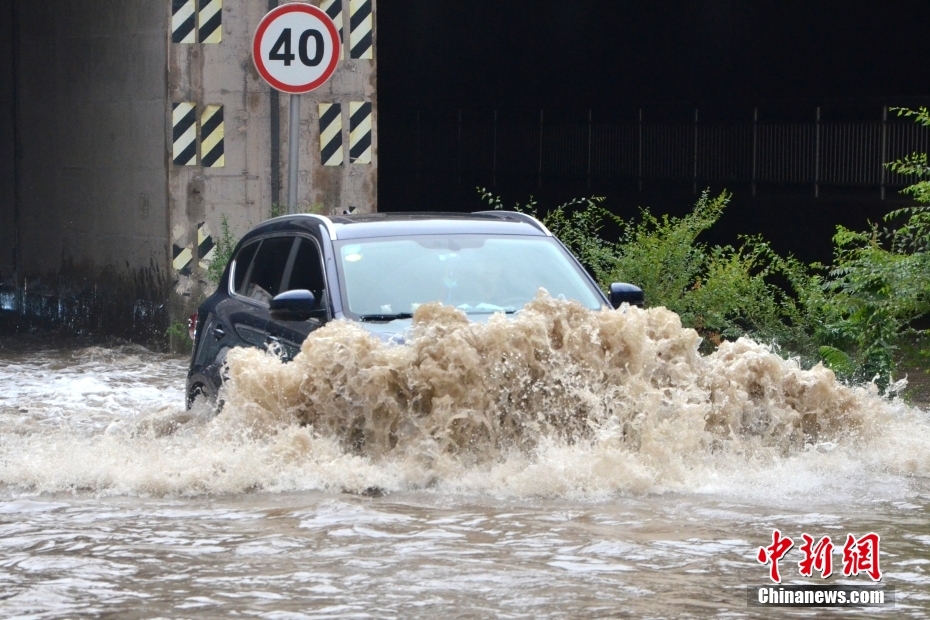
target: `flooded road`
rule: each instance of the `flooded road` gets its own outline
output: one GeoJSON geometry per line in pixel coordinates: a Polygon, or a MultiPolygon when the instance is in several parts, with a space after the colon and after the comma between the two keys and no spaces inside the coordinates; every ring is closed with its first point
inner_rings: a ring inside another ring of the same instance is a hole
{"type": "Polygon", "coordinates": [[[0,339],[0,617],[97,617],[489,617],[759,617],[813,615],[817,609],[766,609],[747,605],[747,587],[768,584],[768,570],[755,557],[777,529],[797,542],[780,564],[784,584],[872,584],[867,576],[842,577],[842,546],[847,534],[880,533],[882,584],[896,588],[896,607],[860,609],[859,615],[930,616],[930,423],[925,412],[831,383],[827,374],[807,373],[748,342],[708,359],[690,353],[691,336],[658,314],[634,313],[629,324],[596,325],[600,318],[574,317],[579,330],[559,332],[560,347],[550,345],[560,309],[538,308],[538,316],[485,326],[461,325],[453,318],[426,321],[407,347],[383,348],[346,325],[320,331],[313,354],[285,366],[263,354],[232,356],[230,372],[236,383],[221,414],[183,411],[183,389],[187,360],[132,347],[53,346],[39,341],[0,339]],[[835,540],[834,575],[827,580],[799,575],[801,533],[835,540]],[[550,354],[518,356],[514,347],[548,331],[550,354]],[[460,395],[450,410],[442,390],[475,392],[476,381],[493,402],[460,395]],[[360,379],[383,392],[352,392],[347,385],[360,379]],[[784,414],[789,404],[800,413],[795,425],[784,414]],[[608,342],[609,335],[629,332],[623,343],[608,342]],[[436,377],[451,373],[459,378],[445,386],[436,377]],[[585,351],[582,363],[568,354],[574,347],[585,351]],[[739,416],[725,408],[739,400],[739,416]],[[490,370],[475,374],[475,362],[490,370]]]}

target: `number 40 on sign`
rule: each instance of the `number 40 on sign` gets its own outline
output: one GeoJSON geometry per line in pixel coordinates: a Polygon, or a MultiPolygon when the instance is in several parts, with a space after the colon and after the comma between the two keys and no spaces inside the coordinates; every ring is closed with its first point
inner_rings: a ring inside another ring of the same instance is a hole
{"type": "Polygon", "coordinates": [[[308,4],[294,3],[280,6],[267,13],[256,30],[253,40],[253,60],[260,75],[273,87],[285,93],[298,94],[309,92],[324,84],[333,74],[338,64],[340,41],[336,27],[329,16],[319,8],[308,4]]]}

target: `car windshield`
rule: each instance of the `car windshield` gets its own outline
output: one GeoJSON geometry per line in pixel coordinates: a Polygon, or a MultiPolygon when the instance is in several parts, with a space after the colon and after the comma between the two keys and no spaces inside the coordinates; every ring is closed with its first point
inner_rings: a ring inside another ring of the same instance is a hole
{"type": "Polygon", "coordinates": [[[539,288],[544,288],[551,296],[575,300],[590,309],[599,309],[604,303],[596,289],[577,264],[554,239],[547,237],[463,234],[459,235],[426,235],[348,240],[336,243],[347,314],[360,318],[382,319],[400,318],[413,312],[419,304],[437,301],[454,306],[470,314],[517,311],[536,296],[539,288]]]}

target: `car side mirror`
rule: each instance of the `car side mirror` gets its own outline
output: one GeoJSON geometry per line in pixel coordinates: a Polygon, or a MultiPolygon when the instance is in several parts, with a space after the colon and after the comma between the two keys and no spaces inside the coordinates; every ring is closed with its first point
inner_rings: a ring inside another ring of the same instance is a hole
{"type": "Polygon", "coordinates": [[[270,314],[273,319],[287,321],[304,321],[314,317],[325,317],[325,309],[317,309],[317,299],[311,291],[304,289],[295,289],[277,295],[270,302],[270,314]]]}
{"type": "Polygon", "coordinates": [[[626,283],[611,283],[609,289],[609,299],[611,304],[614,309],[619,308],[621,304],[626,303],[632,306],[644,307],[644,293],[639,287],[626,283]]]}

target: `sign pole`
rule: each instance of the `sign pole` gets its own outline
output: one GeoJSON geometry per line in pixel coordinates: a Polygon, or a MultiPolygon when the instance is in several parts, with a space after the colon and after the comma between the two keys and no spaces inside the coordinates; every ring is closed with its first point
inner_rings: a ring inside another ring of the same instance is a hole
{"type": "Polygon", "coordinates": [[[289,149],[288,160],[288,193],[287,214],[296,214],[298,187],[300,117],[300,94],[291,94],[289,104],[289,140],[288,145],[289,149]]]}
{"type": "Polygon", "coordinates": [[[300,95],[317,89],[331,78],[339,62],[341,39],[335,24],[326,12],[315,6],[300,2],[290,2],[272,9],[262,18],[254,34],[252,44],[252,58],[259,75],[276,90],[290,94],[289,111],[287,214],[295,214],[298,209],[300,119],[300,95]]]}

